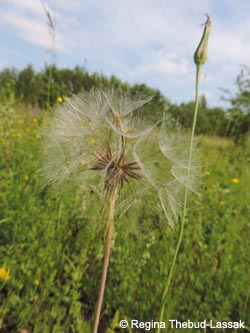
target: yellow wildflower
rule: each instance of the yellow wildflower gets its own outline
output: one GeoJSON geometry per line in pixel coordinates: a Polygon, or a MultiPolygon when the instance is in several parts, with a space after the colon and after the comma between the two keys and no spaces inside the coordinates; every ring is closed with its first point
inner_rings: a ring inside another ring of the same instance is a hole
{"type": "Polygon", "coordinates": [[[18,119],[17,122],[19,124],[23,124],[24,122],[24,120],[22,119],[18,119]]]}
{"type": "Polygon", "coordinates": [[[28,181],[29,180],[29,176],[27,175],[25,175],[24,178],[25,181],[28,181]]]}
{"type": "Polygon", "coordinates": [[[33,123],[36,124],[38,123],[38,119],[37,118],[33,118],[33,123]]]}
{"type": "Polygon", "coordinates": [[[204,174],[207,176],[209,176],[211,174],[210,171],[206,170],[205,172],[204,170],[204,174]]]}
{"type": "Polygon", "coordinates": [[[237,178],[232,178],[231,181],[232,183],[236,184],[240,183],[240,180],[237,178]]]}
{"type": "Polygon", "coordinates": [[[224,201],[220,201],[219,204],[220,206],[224,206],[224,201]]]}
{"type": "Polygon", "coordinates": [[[35,279],[34,282],[34,283],[37,287],[40,283],[39,279],[35,279]]]}
{"type": "Polygon", "coordinates": [[[7,271],[4,267],[0,267],[0,279],[6,280],[6,281],[10,279],[10,276],[9,271],[7,271]]]}
{"type": "Polygon", "coordinates": [[[58,103],[62,103],[63,102],[63,98],[59,96],[58,98],[57,96],[57,101],[58,103]]]}

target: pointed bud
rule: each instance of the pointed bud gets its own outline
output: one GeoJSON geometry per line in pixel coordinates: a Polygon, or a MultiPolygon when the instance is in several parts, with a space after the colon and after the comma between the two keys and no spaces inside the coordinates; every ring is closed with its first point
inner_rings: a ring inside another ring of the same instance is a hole
{"type": "Polygon", "coordinates": [[[206,62],[208,55],[208,40],[211,28],[211,22],[210,17],[206,14],[205,14],[207,17],[207,21],[205,22],[205,26],[204,30],[203,35],[199,44],[195,52],[194,57],[194,61],[196,65],[202,65],[206,62]]]}

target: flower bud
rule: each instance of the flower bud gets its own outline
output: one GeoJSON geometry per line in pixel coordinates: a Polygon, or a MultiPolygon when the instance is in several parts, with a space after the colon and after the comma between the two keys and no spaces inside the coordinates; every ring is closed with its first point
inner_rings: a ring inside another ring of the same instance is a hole
{"type": "Polygon", "coordinates": [[[196,65],[202,65],[206,62],[208,55],[208,40],[211,28],[211,22],[210,18],[206,13],[205,15],[207,16],[207,20],[205,23],[205,25],[203,35],[199,44],[194,54],[194,61],[196,65]]]}

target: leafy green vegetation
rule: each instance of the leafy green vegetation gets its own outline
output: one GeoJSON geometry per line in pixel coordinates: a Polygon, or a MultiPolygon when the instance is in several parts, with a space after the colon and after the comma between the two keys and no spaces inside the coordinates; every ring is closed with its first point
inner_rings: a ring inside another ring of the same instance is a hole
{"type": "MultiPolygon", "coordinates": [[[[154,96],[152,102],[149,107],[145,107],[144,113],[146,118],[157,119],[167,109],[174,119],[178,120],[184,128],[191,128],[193,118],[194,102],[182,103],[179,105],[171,104],[169,100],[158,91],[149,87],[144,84],[136,84],[131,86],[128,82],[123,82],[115,76],[108,77],[102,74],[94,73],[89,73],[85,68],[77,66],[73,69],[60,69],[55,66],[47,66],[39,72],[35,72],[31,64],[25,68],[19,71],[14,68],[7,68],[0,71],[0,98],[3,104],[7,103],[11,100],[24,104],[33,109],[46,109],[48,105],[48,99],[52,108],[58,101],[62,101],[67,97],[77,93],[97,89],[107,89],[114,88],[131,92],[139,92],[147,96],[154,96]],[[48,91],[48,84],[50,80],[50,91],[48,91]]],[[[210,107],[207,103],[206,98],[202,96],[200,102],[200,111],[197,119],[196,134],[217,135],[231,137],[237,142],[243,141],[250,126],[250,111],[249,107],[250,103],[249,91],[250,87],[250,76],[248,67],[243,66],[241,71],[236,81],[236,86],[237,90],[234,95],[225,89],[224,92],[224,99],[231,103],[231,107],[227,110],[217,107],[210,107]]]]}
{"type": "MultiPolygon", "coordinates": [[[[107,215],[100,202],[92,192],[86,193],[76,190],[62,194],[42,187],[39,171],[43,157],[46,153],[41,144],[42,139],[40,128],[49,122],[57,107],[72,93],[114,87],[119,90],[142,93],[144,97],[155,95],[150,104],[143,107],[144,119],[150,123],[167,111],[187,129],[191,129],[194,106],[193,102],[173,105],[160,93],[143,84],[131,86],[115,77],[108,78],[95,73],[90,75],[85,69],[78,67],[72,70],[47,67],[41,73],[35,73],[31,65],[24,70],[6,69],[0,72],[0,118],[0,227],[0,327],[2,332],[68,332],[89,333],[98,294],[103,257],[107,215]],[[48,77],[52,78],[48,96],[48,77]],[[46,109],[49,95],[50,109],[46,109]]],[[[235,321],[242,320],[248,322],[250,293],[249,286],[249,214],[249,143],[249,69],[244,66],[236,82],[238,91],[235,95],[227,94],[231,107],[225,111],[219,108],[209,108],[203,96],[200,102],[200,110],[197,120],[198,145],[200,149],[203,168],[203,189],[200,196],[191,196],[185,234],[181,247],[163,320],[176,317],[181,321],[187,320],[200,321],[204,319],[235,321]]],[[[138,199],[132,211],[127,211],[115,220],[115,231],[112,247],[112,253],[104,298],[106,309],[102,311],[99,331],[109,333],[119,332],[119,320],[136,318],[145,321],[158,318],[163,285],[169,273],[178,236],[176,230],[169,228],[151,208],[152,192],[142,200],[138,199]]]]}
{"type": "MultiPolygon", "coordinates": [[[[91,192],[85,195],[76,191],[62,195],[47,189],[41,190],[39,170],[42,157],[47,152],[41,150],[41,136],[39,128],[51,118],[49,114],[16,101],[12,88],[0,107],[1,120],[0,127],[1,163],[0,192],[0,268],[0,326],[2,332],[19,332],[25,329],[34,333],[68,332],[89,332],[98,293],[104,247],[105,219],[99,202],[92,199],[91,192]]],[[[204,167],[203,190],[200,196],[191,198],[185,236],[182,244],[166,309],[165,318],[177,318],[181,321],[210,319],[219,320],[238,320],[249,321],[249,239],[249,163],[250,159],[248,142],[244,145],[235,144],[233,138],[200,135],[201,162],[204,167]]],[[[110,333],[119,332],[119,321],[125,318],[146,321],[158,318],[163,282],[167,277],[177,240],[176,230],[160,223],[159,218],[150,210],[150,192],[147,201],[139,202],[135,209],[126,213],[116,221],[114,239],[105,295],[105,309],[101,317],[100,331],[110,333]]]]}

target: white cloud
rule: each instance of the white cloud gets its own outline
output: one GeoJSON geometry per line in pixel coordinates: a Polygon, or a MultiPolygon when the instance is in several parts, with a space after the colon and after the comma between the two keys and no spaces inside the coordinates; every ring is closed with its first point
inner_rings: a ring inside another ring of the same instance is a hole
{"type": "Polygon", "coordinates": [[[166,74],[181,75],[186,74],[189,72],[189,68],[187,62],[183,61],[179,62],[179,63],[172,61],[165,56],[160,59],[152,64],[151,65],[151,70],[159,71],[160,72],[166,74]]]}
{"type": "Polygon", "coordinates": [[[180,76],[184,76],[190,72],[188,61],[184,59],[178,60],[177,56],[173,54],[168,54],[162,50],[157,52],[151,52],[146,58],[143,63],[133,70],[134,75],[142,75],[156,73],[160,73],[160,75],[167,75],[167,74],[180,76]]]}
{"type": "Polygon", "coordinates": [[[15,0],[1,0],[2,4],[8,5],[10,9],[18,10],[27,11],[34,14],[38,15],[42,15],[42,5],[40,0],[27,0],[23,1],[15,0]]]}
{"type": "Polygon", "coordinates": [[[245,35],[245,29],[249,29],[247,30],[250,31],[250,23],[248,28],[242,28],[241,25],[234,27],[234,31],[230,29],[230,30],[219,29],[213,32],[210,43],[210,48],[211,60],[216,63],[225,64],[231,62],[237,64],[244,63],[248,63],[250,58],[250,37],[245,35]]]}
{"type": "MultiPolygon", "coordinates": [[[[212,31],[209,43],[209,54],[208,63],[204,66],[203,73],[209,72],[207,76],[203,81],[204,89],[215,97],[218,87],[234,81],[240,63],[249,64],[250,54],[250,45],[249,41],[250,21],[247,15],[246,7],[250,9],[249,0],[241,0],[237,2],[230,0],[206,0],[180,1],[160,0],[128,0],[124,1],[110,0],[101,1],[97,0],[61,0],[56,2],[52,0],[43,0],[50,12],[56,27],[56,48],[59,63],[72,66],[84,63],[84,58],[88,61],[87,65],[89,69],[116,75],[126,80],[143,81],[149,84],[153,82],[156,87],[165,90],[166,82],[175,92],[180,88],[185,89],[185,85],[192,86],[195,69],[193,62],[193,54],[201,37],[203,28],[200,24],[205,21],[204,11],[211,15],[212,23],[212,31]]],[[[50,48],[51,38],[46,23],[47,19],[40,0],[1,0],[0,15],[2,19],[1,28],[8,27],[8,33],[19,37],[29,43],[32,51],[32,45],[38,45],[44,49],[50,48]]]]}
{"type": "MultiPolygon", "coordinates": [[[[74,12],[80,10],[84,10],[84,8],[86,4],[84,1],[80,0],[59,0],[61,1],[57,2],[57,8],[62,9],[68,12],[74,12]]],[[[50,0],[51,4],[52,6],[54,2],[53,0],[50,0]]],[[[47,0],[46,2],[48,2],[47,0]]]]}
{"type": "MultiPolygon", "coordinates": [[[[51,49],[52,40],[52,36],[46,21],[45,12],[44,14],[40,3],[38,2],[36,6],[30,1],[25,2],[26,6],[22,5],[21,8],[23,9],[25,8],[32,11],[33,15],[25,11],[14,9],[7,8],[3,8],[0,10],[0,14],[2,18],[1,25],[8,25],[8,30],[13,32],[13,34],[17,35],[28,43],[37,45],[41,47],[45,50],[51,49]]],[[[56,35],[56,46],[58,51],[63,51],[64,49],[61,36],[58,32],[56,35]]],[[[13,5],[18,1],[14,0],[10,0],[13,5]]]]}

